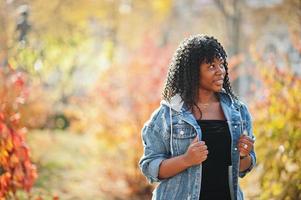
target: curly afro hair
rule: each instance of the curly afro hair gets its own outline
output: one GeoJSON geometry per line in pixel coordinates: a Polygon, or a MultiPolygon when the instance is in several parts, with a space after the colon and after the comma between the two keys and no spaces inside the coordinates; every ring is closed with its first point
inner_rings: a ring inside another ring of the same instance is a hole
{"type": "Polygon", "coordinates": [[[225,51],[223,47],[214,37],[210,37],[206,35],[197,34],[189,37],[183,40],[178,47],[174,54],[171,62],[169,66],[167,77],[163,91],[162,95],[165,100],[169,101],[175,94],[179,94],[187,105],[188,109],[192,109],[194,104],[196,106],[198,95],[200,71],[200,64],[204,63],[212,63],[215,58],[223,59],[226,72],[223,85],[224,90],[234,99],[238,99],[234,93],[231,87],[228,74],[227,59],[226,61],[227,56],[225,51]]]}

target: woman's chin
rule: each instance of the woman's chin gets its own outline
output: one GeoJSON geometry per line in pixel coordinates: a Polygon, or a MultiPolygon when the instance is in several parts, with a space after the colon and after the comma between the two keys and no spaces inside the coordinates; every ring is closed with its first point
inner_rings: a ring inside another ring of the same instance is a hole
{"type": "Polygon", "coordinates": [[[221,84],[220,86],[216,86],[213,88],[214,92],[221,92],[223,87],[222,86],[221,84]]]}

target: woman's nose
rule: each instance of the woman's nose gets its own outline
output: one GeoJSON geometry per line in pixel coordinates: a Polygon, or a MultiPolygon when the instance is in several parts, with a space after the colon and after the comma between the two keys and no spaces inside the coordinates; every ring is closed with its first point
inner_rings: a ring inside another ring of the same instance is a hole
{"type": "Polygon", "coordinates": [[[224,72],[224,68],[219,66],[217,67],[216,68],[216,74],[219,75],[223,74],[224,72]]]}

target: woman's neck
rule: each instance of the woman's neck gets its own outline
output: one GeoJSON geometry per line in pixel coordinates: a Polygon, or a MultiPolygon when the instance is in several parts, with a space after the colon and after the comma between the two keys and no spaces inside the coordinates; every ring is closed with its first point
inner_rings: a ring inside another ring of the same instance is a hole
{"type": "Polygon", "coordinates": [[[218,102],[218,100],[214,92],[212,91],[205,90],[203,89],[199,89],[198,99],[198,103],[203,104],[218,102]]]}

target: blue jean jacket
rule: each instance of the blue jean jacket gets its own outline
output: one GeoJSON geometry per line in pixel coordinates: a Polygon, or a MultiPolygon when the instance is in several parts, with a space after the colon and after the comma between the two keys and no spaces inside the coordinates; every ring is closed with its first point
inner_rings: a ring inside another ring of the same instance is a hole
{"type": "MultiPolygon", "coordinates": [[[[193,139],[197,136],[202,141],[202,132],[193,114],[189,111],[179,95],[175,95],[170,102],[162,100],[159,108],[154,111],[150,118],[145,124],[141,133],[144,152],[139,162],[139,166],[143,174],[147,179],[149,183],[159,182],[153,192],[152,200],[199,200],[199,196],[201,187],[202,175],[202,164],[192,166],[170,178],[162,179],[158,178],[159,167],[162,161],[166,159],[184,154],[188,148],[193,139]]],[[[242,191],[239,186],[238,181],[238,177],[244,177],[253,168],[256,163],[256,155],[253,149],[251,152],[251,166],[243,172],[239,172],[239,152],[237,146],[240,135],[246,132],[249,136],[255,140],[252,130],[251,116],[246,106],[242,102],[232,99],[225,91],[219,92],[221,106],[227,121],[231,135],[231,157],[232,165],[228,167],[229,173],[229,187],[232,200],[243,200],[244,196],[242,191]]]]}

